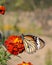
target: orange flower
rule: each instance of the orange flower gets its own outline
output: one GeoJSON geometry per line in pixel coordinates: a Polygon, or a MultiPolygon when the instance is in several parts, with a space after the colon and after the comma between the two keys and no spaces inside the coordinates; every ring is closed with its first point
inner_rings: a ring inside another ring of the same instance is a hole
{"type": "Polygon", "coordinates": [[[21,36],[9,36],[7,40],[6,40],[4,44],[6,48],[11,54],[16,55],[17,55],[23,51],[24,51],[25,47],[24,49],[24,46],[21,36]]]}
{"type": "Polygon", "coordinates": [[[26,62],[23,61],[21,64],[17,64],[20,65],[32,65],[31,62],[26,63],[26,62]]]}

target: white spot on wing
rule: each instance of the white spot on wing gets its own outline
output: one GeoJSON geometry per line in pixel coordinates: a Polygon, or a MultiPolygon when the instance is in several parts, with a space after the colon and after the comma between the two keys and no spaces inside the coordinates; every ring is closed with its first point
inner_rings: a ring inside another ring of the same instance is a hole
{"type": "Polygon", "coordinates": [[[37,47],[39,50],[40,46],[40,42],[38,36],[37,38],[37,47]]]}

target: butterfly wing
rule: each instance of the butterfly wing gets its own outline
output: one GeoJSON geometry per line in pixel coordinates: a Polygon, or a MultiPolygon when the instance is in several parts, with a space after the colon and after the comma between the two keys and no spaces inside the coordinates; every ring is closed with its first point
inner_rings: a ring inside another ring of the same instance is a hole
{"type": "Polygon", "coordinates": [[[24,35],[22,34],[23,41],[24,43],[25,49],[27,53],[32,53],[39,49],[43,48],[45,46],[45,42],[40,38],[36,36],[30,35],[24,35]]]}
{"type": "Polygon", "coordinates": [[[36,51],[36,46],[35,42],[31,36],[26,36],[28,35],[24,36],[23,42],[24,42],[25,49],[27,53],[32,53],[36,51]]]}
{"type": "Polygon", "coordinates": [[[37,45],[37,49],[40,49],[44,47],[45,46],[45,42],[40,38],[38,37],[34,37],[34,41],[35,40],[37,45]]]}
{"type": "Polygon", "coordinates": [[[40,49],[44,47],[45,46],[45,42],[40,38],[39,37],[40,45],[40,49]]]}

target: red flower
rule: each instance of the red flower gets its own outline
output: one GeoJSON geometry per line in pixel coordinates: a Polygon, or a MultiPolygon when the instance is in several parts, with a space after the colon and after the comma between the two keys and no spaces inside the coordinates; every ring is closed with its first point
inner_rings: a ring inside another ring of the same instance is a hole
{"type": "Polygon", "coordinates": [[[4,15],[5,11],[5,7],[4,6],[0,6],[0,14],[4,15]]]}
{"type": "Polygon", "coordinates": [[[24,52],[25,47],[24,49],[24,45],[21,37],[19,36],[9,36],[7,40],[6,40],[4,44],[7,50],[12,54],[16,55],[22,52],[23,50],[24,52]]]}

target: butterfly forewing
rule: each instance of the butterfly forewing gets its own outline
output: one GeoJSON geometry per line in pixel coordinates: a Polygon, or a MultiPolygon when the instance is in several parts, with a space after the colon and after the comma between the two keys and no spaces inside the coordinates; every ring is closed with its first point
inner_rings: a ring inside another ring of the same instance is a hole
{"type": "Polygon", "coordinates": [[[24,36],[24,40],[23,40],[26,52],[28,53],[32,53],[36,51],[36,45],[32,37],[28,36],[24,36]]]}

